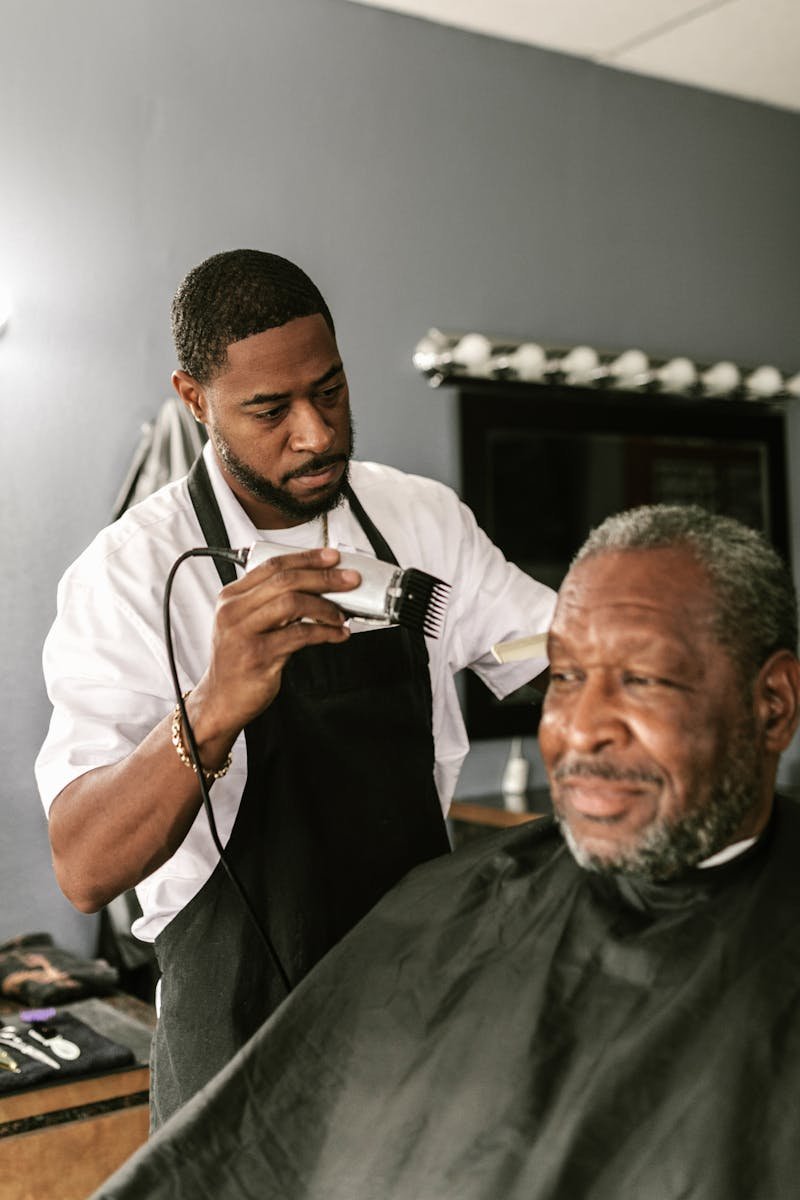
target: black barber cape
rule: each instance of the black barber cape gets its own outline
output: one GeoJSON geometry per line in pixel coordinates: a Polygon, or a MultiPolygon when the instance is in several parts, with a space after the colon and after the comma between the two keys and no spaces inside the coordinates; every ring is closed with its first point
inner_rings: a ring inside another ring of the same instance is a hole
{"type": "Polygon", "coordinates": [[[313,971],[234,1060],[98,1193],[105,1200],[534,1200],[789,1200],[800,1192],[800,806],[779,799],[769,828],[753,849],[721,867],[696,871],[672,885],[606,881],[577,867],[550,819],[516,828],[414,871],[313,971]]]}

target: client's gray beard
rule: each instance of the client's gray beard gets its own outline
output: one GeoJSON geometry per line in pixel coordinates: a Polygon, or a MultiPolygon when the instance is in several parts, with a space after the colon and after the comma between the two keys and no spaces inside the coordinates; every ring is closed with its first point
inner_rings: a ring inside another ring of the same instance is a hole
{"type": "MultiPolygon", "coordinates": [[[[610,857],[593,854],[577,842],[566,820],[561,818],[554,799],[555,815],[568,846],[578,865],[585,869],[608,875],[636,875],[653,880],[665,880],[676,877],[722,849],[730,843],[757,799],[759,782],[755,722],[748,714],[733,735],[726,763],[720,770],[710,798],[706,805],[676,818],[657,821],[644,832],[636,845],[620,849],[616,856],[610,857]]],[[[565,770],[564,775],[616,777],[601,764],[581,763],[575,771],[565,770]]],[[[619,772],[621,778],[632,779],[631,773],[619,772]]]]}

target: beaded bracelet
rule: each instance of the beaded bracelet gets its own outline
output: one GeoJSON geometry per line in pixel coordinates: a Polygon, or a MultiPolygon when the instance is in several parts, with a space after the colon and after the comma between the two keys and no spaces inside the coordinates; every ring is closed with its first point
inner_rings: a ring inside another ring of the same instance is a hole
{"type": "MultiPolygon", "coordinates": [[[[197,773],[197,768],[195,764],[187,753],[183,743],[181,723],[181,705],[176,705],[172,718],[171,731],[171,740],[181,761],[197,773]]],[[[208,784],[224,776],[228,771],[232,762],[232,756],[230,752],[222,767],[216,770],[207,770],[203,767],[203,774],[208,784]]],[[[190,692],[186,692],[183,696],[184,701],[188,696],[190,692]]]]}

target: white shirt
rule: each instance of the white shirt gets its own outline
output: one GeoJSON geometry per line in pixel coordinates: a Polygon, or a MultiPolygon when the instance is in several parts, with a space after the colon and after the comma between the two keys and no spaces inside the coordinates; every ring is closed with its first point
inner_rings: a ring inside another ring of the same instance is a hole
{"type": "MultiPolygon", "coordinates": [[[[66,572],[59,585],[57,615],[44,646],[44,672],[53,711],[49,732],[36,762],[36,778],[46,812],[64,786],[92,768],[115,763],[130,753],[176,704],[164,646],[162,607],[165,579],[179,553],[205,543],[184,480],[169,484],[131,509],[101,533],[66,572]]],[[[453,585],[441,637],[427,640],[432,688],[436,787],[446,814],[468,745],[453,678],[458,670],[470,666],[500,699],[545,669],[546,658],[500,665],[489,652],[494,643],[546,631],[552,616],[556,595],[505,560],[452,490],[434,481],[376,464],[353,462],[350,475],[353,489],[402,567],[416,567],[453,585]]],[[[177,853],[136,887],[143,914],[133,931],[149,942],[200,889],[219,861],[204,814],[201,810],[177,853]]],[[[183,692],[195,686],[208,664],[215,604],[221,584],[212,558],[188,559],[176,572],[171,604],[174,650],[183,692]]],[[[225,482],[209,443],[203,454],[232,548],[245,547],[262,538],[301,547],[322,545],[320,518],[290,529],[259,533],[225,482]]],[[[246,779],[245,739],[242,733],[234,745],[231,771],[214,785],[211,797],[222,844],[229,838],[246,779]]],[[[328,514],[330,545],[375,556],[346,502],[328,514]]]]}

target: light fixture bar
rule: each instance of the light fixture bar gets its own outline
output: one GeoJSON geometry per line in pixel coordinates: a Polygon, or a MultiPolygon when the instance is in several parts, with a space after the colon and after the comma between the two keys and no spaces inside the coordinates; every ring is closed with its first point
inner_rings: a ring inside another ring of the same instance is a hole
{"type": "Polygon", "coordinates": [[[433,387],[462,378],[492,379],[649,393],[661,393],[688,397],[761,401],[800,399],[800,372],[789,377],[774,366],[743,367],[727,360],[711,363],[698,363],[687,357],[655,358],[638,349],[603,352],[587,345],[564,347],[490,336],[476,332],[446,332],[433,327],[416,345],[412,362],[433,387]]]}

